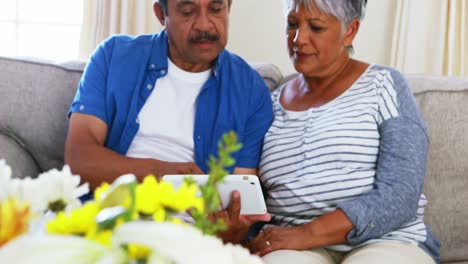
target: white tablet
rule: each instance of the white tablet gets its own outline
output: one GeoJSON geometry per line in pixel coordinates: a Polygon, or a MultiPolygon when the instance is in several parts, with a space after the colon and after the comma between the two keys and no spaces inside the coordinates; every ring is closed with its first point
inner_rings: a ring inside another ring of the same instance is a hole
{"type": "MultiPolygon", "coordinates": [[[[265,214],[267,211],[266,206],[261,187],[258,177],[255,175],[228,175],[224,178],[224,182],[218,185],[218,189],[222,203],[224,208],[227,208],[230,202],[232,192],[236,190],[240,192],[241,202],[241,210],[240,214],[245,215],[256,215],[265,214]]],[[[185,177],[191,177],[197,184],[202,185],[206,184],[209,175],[165,175],[162,179],[173,184],[174,188],[178,189],[183,182],[185,177]]]]}

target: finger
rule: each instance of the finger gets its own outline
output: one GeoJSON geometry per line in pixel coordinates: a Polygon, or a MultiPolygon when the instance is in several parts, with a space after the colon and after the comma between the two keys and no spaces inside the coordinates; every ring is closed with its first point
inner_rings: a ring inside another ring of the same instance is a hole
{"type": "Polygon", "coordinates": [[[228,215],[231,221],[237,222],[239,219],[241,207],[240,193],[237,191],[233,191],[231,195],[231,200],[228,208],[227,209],[228,215]]]}
{"type": "Polygon", "coordinates": [[[258,215],[245,215],[241,216],[248,222],[251,223],[260,222],[258,221],[269,222],[271,219],[271,215],[268,213],[264,213],[266,214],[258,215]]]}
{"type": "Polygon", "coordinates": [[[274,244],[273,242],[274,240],[270,233],[263,235],[262,239],[258,241],[258,246],[259,248],[255,253],[259,255],[259,256],[263,256],[269,253],[278,249],[278,244],[276,243],[274,244]]]}
{"type": "Polygon", "coordinates": [[[249,243],[245,244],[245,247],[249,250],[251,254],[255,254],[258,250],[256,249],[256,245],[253,243],[252,242],[248,242],[249,243]]]}
{"type": "Polygon", "coordinates": [[[249,250],[252,254],[256,254],[260,249],[259,245],[258,240],[256,241],[252,240],[246,245],[249,250]]]}
{"type": "Polygon", "coordinates": [[[278,249],[274,248],[271,244],[269,246],[265,246],[263,247],[257,252],[255,253],[258,255],[261,257],[262,257],[267,254],[278,249]]]}
{"type": "Polygon", "coordinates": [[[211,213],[207,215],[207,218],[210,222],[215,223],[218,217],[217,216],[215,213],[211,213]]]}
{"type": "Polygon", "coordinates": [[[265,233],[263,232],[258,233],[250,242],[249,241],[250,247],[248,248],[256,249],[260,248],[258,246],[260,243],[260,241],[264,241],[265,233]]]}
{"type": "Polygon", "coordinates": [[[249,248],[252,254],[262,256],[274,250],[270,241],[264,237],[260,239],[259,239],[251,244],[249,248]],[[268,244],[267,242],[268,240],[268,244]]]}

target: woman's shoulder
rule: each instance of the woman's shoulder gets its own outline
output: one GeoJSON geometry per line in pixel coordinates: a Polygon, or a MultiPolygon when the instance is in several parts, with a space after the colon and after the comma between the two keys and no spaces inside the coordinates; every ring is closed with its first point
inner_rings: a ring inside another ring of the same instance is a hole
{"type": "Polygon", "coordinates": [[[403,95],[406,97],[412,94],[409,84],[404,74],[398,70],[394,68],[377,64],[371,64],[367,72],[366,77],[368,81],[371,81],[376,84],[377,92],[378,94],[385,93],[393,94],[394,97],[403,95]]]}
{"type": "Polygon", "coordinates": [[[390,82],[394,85],[397,84],[397,85],[403,82],[407,86],[406,81],[407,83],[405,76],[398,70],[394,68],[377,64],[373,64],[370,66],[370,70],[376,74],[374,75],[380,78],[388,78],[390,82]]]}
{"type": "Polygon", "coordinates": [[[374,69],[379,72],[381,77],[379,90],[378,94],[382,95],[382,100],[385,104],[386,107],[394,103],[395,110],[399,113],[397,115],[407,118],[425,127],[424,122],[418,107],[417,103],[410,86],[404,74],[394,68],[380,65],[373,65],[374,69]]]}

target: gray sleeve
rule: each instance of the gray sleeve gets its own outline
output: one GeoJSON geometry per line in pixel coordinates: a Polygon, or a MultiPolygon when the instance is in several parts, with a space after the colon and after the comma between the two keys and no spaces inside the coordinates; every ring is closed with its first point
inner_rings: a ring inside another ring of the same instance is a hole
{"type": "Polygon", "coordinates": [[[410,91],[406,82],[399,73],[393,72],[393,81],[398,97],[398,116],[385,120],[379,125],[380,141],[379,155],[377,163],[376,177],[373,189],[367,193],[357,198],[339,203],[337,207],[344,211],[354,227],[348,234],[347,239],[350,244],[355,245],[370,239],[380,237],[389,232],[397,229],[415,218],[425,176],[426,162],[429,144],[427,131],[413,96],[410,91]]]}

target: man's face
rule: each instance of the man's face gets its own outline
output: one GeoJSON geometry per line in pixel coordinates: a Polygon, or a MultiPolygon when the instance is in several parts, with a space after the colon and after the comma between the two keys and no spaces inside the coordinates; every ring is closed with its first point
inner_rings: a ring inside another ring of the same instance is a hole
{"type": "Polygon", "coordinates": [[[169,42],[169,55],[172,61],[179,67],[187,71],[196,72],[202,71],[211,67],[213,62],[225,47],[227,43],[229,14],[229,8],[228,0],[167,0],[168,11],[165,17],[165,26],[167,31],[169,42]]]}

